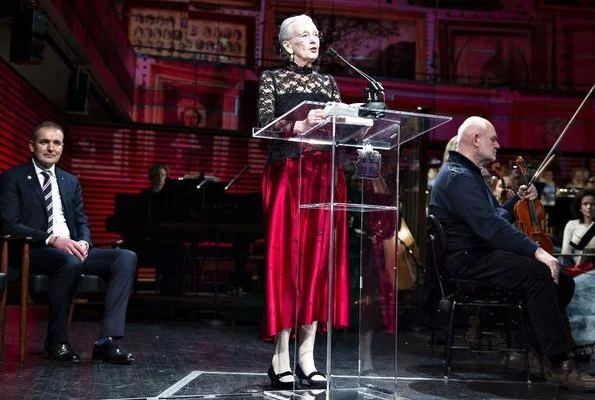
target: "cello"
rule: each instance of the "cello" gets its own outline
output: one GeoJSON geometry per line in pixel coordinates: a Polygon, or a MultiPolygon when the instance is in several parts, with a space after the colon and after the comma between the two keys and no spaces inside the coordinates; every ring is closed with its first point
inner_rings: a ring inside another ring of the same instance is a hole
{"type": "MultiPolygon", "coordinates": [[[[550,235],[546,232],[545,219],[545,209],[539,200],[528,200],[522,199],[515,204],[514,210],[518,228],[541,247],[551,255],[553,252],[553,243],[550,235]]],[[[519,156],[515,161],[520,173],[523,178],[524,184],[528,187],[530,184],[526,176],[527,172],[523,158],[519,156]]]]}

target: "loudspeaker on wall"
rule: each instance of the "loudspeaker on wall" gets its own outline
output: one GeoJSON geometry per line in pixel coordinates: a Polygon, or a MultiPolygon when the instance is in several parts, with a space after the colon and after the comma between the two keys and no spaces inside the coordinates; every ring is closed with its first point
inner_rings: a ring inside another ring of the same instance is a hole
{"type": "Polygon", "coordinates": [[[70,113],[83,114],[87,114],[88,93],[89,81],[89,75],[85,72],[79,69],[76,71],[72,72],[69,78],[66,99],[66,111],[70,113]]]}
{"type": "Polygon", "coordinates": [[[43,63],[46,34],[46,16],[41,10],[22,8],[13,16],[11,28],[10,55],[10,61],[14,63],[19,63],[38,64],[43,63]]]}

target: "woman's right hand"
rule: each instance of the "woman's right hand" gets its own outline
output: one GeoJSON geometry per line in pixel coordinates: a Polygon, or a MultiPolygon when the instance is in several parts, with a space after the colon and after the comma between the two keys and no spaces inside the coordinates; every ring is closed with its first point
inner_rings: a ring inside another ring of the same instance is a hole
{"type": "Polygon", "coordinates": [[[319,124],[324,121],[325,117],[324,109],[313,109],[309,111],[308,115],[305,120],[300,121],[296,121],[293,129],[299,132],[304,132],[319,124]]]}

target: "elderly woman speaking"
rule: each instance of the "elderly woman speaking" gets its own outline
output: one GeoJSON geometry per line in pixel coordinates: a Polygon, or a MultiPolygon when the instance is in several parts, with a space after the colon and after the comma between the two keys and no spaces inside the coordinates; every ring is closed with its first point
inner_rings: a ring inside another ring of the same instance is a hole
{"type": "MultiPolygon", "coordinates": [[[[292,327],[297,325],[298,355],[296,374],[300,384],[315,388],[326,387],[326,376],[316,369],[313,354],[317,323],[325,324],[328,320],[329,282],[328,276],[329,244],[333,234],[335,246],[333,273],[334,291],[330,294],[333,304],[333,326],[347,327],[349,310],[346,213],[340,211],[335,214],[335,230],[330,225],[329,211],[317,209],[300,210],[299,204],[330,202],[331,175],[333,166],[330,152],[318,147],[283,141],[271,141],[262,183],[267,251],[266,297],[262,333],[263,339],[274,338],[275,350],[268,374],[275,389],[291,389],[297,381],[290,368],[289,340],[292,327]]],[[[313,71],[312,64],[319,56],[321,34],[310,17],[305,14],[284,19],[280,27],[278,43],[285,65],[281,68],[264,72],[260,79],[258,106],[259,125],[264,126],[304,101],[329,102],[340,102],[340,95],[334,77],[313,71]]],[[[288,133],[305,132],[325,119],[323,108],[311,109],[303,120],[279,122],[277,128],[288,133]]],[[[336,202],[346,201],[346,184],[342,169],[336,168],[336,202]]]]}

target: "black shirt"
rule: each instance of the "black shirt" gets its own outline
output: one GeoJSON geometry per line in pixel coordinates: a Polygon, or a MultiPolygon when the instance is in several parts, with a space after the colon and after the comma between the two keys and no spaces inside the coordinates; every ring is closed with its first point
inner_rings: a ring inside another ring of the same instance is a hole
{"type": "MultiPolygon", "coordinates": [[[[293,63],[288,63],[282,68],[263,72],[260,78],[258,105],[258,120],[259,126],[263,127],[304,101],[312,101],[325,103],[330,101],[341,102],[340,94],[333,76],[321,74],[306,67],[300,67],[293,63]]],[[[269,144],[268,162],[277,161],[287,158],[297,158],[302,150],[298,144],[284,141],[275,140],[269,144]]],[[[275,127],[281,131],[292,131],[294,121],[282,121],[275,127]]]]}
{"type": "Polygon", "coordinates": [[[491,189],[482,177],[480,168],[463,155],[455,151],[450,151],[448,160],[440,169],[431,192],[429,212],[437,217],[443,226],[447,237],[446,251],[449,255],[460,251],[475,252],[484,252],[495,249],[499,249],[522,255],[533,257],[538,245],[517,229],[512,223],[512,214],[514,205],[520,198],[516,195],[500,206],[491,189]]]}

